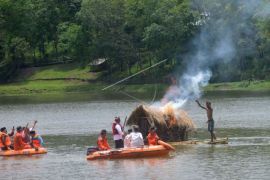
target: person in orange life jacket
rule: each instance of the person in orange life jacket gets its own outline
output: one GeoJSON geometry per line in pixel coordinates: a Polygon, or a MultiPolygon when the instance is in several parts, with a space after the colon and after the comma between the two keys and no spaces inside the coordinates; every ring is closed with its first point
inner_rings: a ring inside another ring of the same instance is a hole
{"type": "Polygon", "coordinates": [[[120,123],[121,119],[120,121],[120,117],[115,117],[115,121],[112,126],[113,137],[115,144],[115,148],[123,148],[124,146],[123,137],[124,133],[123,131],[123,127],[120,123]]]}
{"type": "Polygon", "coordinates": [[[106,135],[107,135],[107,131],[104,129],[102,130],[101,131],[101,132],[98,138],[97,145],[99,150],[107,150],[111,149],[108,143],[106,135]]]}
{"type": "Polygon", "coordinates": [[[15,150],[18,151],[16,150],[30,149],[31,147],[27,142],[26,144],[23,140],[22,133],[23,130],[21,126],[20,126],[18,127],[17,128],[17,133],[15,134],[14,141],[14,150],[15,150]]]}
{"type": "Polygon", "coordinates": [[[10,136],[11,138],[14,134],[14,128],[13,126],[12,132],[8,134],[6,127],[2,127],[4,128],[1,128],[0,135],[0,146],[1,150],[5,151],[10,149],[14,149],[13,148],[11,144],[11,141],[10,136]]]}
{"type": "Polygon", "coordinates": [[[37,134],[36,133],[33,129],[31,132],[30,130],[31,141],[30,145],[34,148],[37,149],[43,146],[44,144],[44,142],[41,136],[37,134]]]}
{"type": "Polygon", "coordinates": [[[23,141],[26,143],[30,143],[31,140],[30,131],[34,130],[35,126],[36,126],[37,120],[35,120],[33,124],[32,128],[29,128],[28,126],[28,122],[27,124],[24,128],[23,126],[23,133],[22,131],[23,141]]]}
{"type": "Polygon", "coordinates": [[[25,143],[30,143],[31,139],[29,132],[30,132],[30,131],[28,127],[28,122],[27,125],[24,127],[22,127],[22,132],[21,132],[23,140],[25,143]]]}
{"type": "Polygon", "coordinates": [[[151,127],[149,131],[149,133],[147,137],[149,147],[151,145],[158,145],[158,142],[159,138],[156,132],[156,128],[155,127],[151,127]]]}

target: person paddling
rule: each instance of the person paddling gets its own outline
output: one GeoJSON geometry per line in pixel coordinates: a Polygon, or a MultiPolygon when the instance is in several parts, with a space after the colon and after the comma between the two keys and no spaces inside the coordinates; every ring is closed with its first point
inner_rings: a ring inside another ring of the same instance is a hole
{"type": "Polygon", "coordinates": [[[35,120],[32,127],[30,128],[28,127],[29,123],[26,123],[28,124],[24,127],[23,128],[22,134],[23,140],[25,143],[30,143],[31,140],[30,131],[34,130],[35,127],[37,123],[37,120],[35,120]]]}
{"type": "Polygon", "coordinates": [[[112,126],[112,128],[113,138],[115,143],[115,147],[116,149],[119,148],[123,148],[124,146],[123,137],[124,133],[123,131],[123,127],[120,123],[121,119],[120,121],[120,117],[115,117],[115,121],[112,126]]]}
{"type": "Polygon", "coordinates": [[[14,150],[15,150],[18,151],[16,150],[30,149],[31,147],[29,144],[24,142],[23,139],[22,135],[23,129],[20,125],[18,128],[17,126],[17,133],[15,134],[14,141],[14,150]]]}
{"type": "Polygon", "coordinates": [[[11,138],[14,134],[14,126],[11,133],[9,135],[6,128],[7,127],[2,127],[0,133],[0,147],[2,151],[7,151],[5,150],[13,149],[13,147],[11,145],[11,141],[10,136],[11,138]]]}
{"type": "Polygon", "coordinates": [[[98,148],[98,150],[102,151],[103,150],[107,150],[111,149],[109,145],[107,139],[107,135],[106,137],[107,133],[107,132],[104,128],[103,131],[102,129],[98,138],[97,144],[98,148]]]}
{"type": "Polygon", "coordinates": [[[156,132],[156,128],[155,127],[151,127],[149,131],[149,134],[147,136],[148,144],[149,146],[154,145],[158,145],[158,142],[159,138],[156,132]]]}
{"type": "Polygon", "coordinates": [[[37,132],[33,130],[31,132],[30,130],[31,142],[30,144],[32,147],[33,148],[37,149],[43,146],[44,144],[44,142],[41,136],[35,133],[37,132]]]}
{"type": "Polygon", "coordinates": [[[216,140],[216,136],[214,132],[214,123],[213,114],[213,110],[211,106],[211,102],[207,101],[206,102],[206,107],[202,106],[198,100],[196,100],[197,103],[200,108],[201,106],[201,108],[206,110],[207,114],[208,122],[207,120],[208,126],[208,131],[210,132],[211,136],[211,142],[215,142],[213,141],[216,140]]]}

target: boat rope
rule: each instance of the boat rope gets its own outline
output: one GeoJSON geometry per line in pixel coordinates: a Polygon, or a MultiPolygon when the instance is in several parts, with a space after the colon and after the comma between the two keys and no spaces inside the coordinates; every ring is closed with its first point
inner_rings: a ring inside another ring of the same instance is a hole
{"type": "Polygon", "coordinates": [[[141,102],[141,103],[149,106],[150,104],[144,101],[129,94],[123,91],[119,90],[118,92],[120,92],[120,93],[125,95],[139,102],[141,102]]]}
{"type": "Polygon", "coordinates": [[[155,84],[155,90],[154,95],[150,104],[153,105],[155,101],[157,94],[157,84],[155,84]]]}
{"type": "Polygon", "coordinates": [[[121,80],[106,87],[102,89],[103,91],[112,87],[129,79],[133,77],[139,75],[137,74],[141,74],[141,73],[146,71],[163,63],[167,61],[169,59],[165,59],[161,61],[157,63],[156,63],[151,66],[140,71],[136,73],[121,80]]]}

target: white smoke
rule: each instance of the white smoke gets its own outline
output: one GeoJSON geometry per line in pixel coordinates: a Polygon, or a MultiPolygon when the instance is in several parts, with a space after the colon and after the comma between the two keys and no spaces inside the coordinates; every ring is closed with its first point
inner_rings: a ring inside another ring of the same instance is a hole
{"type": "Polygon", "coordinates": [[[200,33],[196,36],[192,42],[191,51],[183,57],[184,61],[186,64],[186,69],[181,76],[178,83],[170,87],[160,103],[163,104],[171,102],[175,108],[179,108],[189,100],[193,100],[201,97],[203,87],[207,86],[212,75],[211,68],[220,63],[227,63],[231,62],[237,53],[242,52],[246,54],[252,53],[251,50],[255,48],[254,42],[249,42],[244,45],[248,44],[247,51],[239,51],[237,42],[242,34],[249,35],[255,30],[251,28],[250,19],[256,17],[265,18],[270,15],[270,1],[262,0],[228,0],[224,1],[216,0],[192,0],[192,8],[196,8],[203,17],[195,23],[193,23],[201,26],[200,33]]]}

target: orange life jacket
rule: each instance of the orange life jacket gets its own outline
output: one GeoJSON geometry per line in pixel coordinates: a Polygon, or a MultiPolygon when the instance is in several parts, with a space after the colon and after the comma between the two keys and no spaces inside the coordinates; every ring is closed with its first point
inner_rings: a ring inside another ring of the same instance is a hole
{"type": "Polygon", "coordinates": [[[23,138],[21,133],[16,133],[15,137],[14,138],[14,150],[22,150],[28,148],[30,147],[24,142],[23,143],[23,138]]]}
{"type": "Polygon", "coordinates": [[[157,134],[155,133],[153,134],[149,133],[147,137],[148,143],[150,145],[157,145],[157,142],[159,138],[157,134]]]}
{"type": "Polygon", "coordinates": [[[5,146],[10,146],[11,145],[11,141],[9,135],[5,133],[1,132],[0,133],[0,148],[7,147],[5,146]],[[6,137],[5,140],[5,142],[2,142],[2,138],[5,137],[6,137]]]}
{"type": "Polygon", "coordinates": [[[97,143],[97,147],[98,145],[99,150],[107,150],[111,149],[108,143],[106,138],[99,137],[97,143]]]}
{"type": "Polygon", "coordinates": [[[35,148],[40,148],[41,146],[40,141],[38,137],[38,135],[37,135],[33,137],[32,138],[32,143],[35,148]]]}

